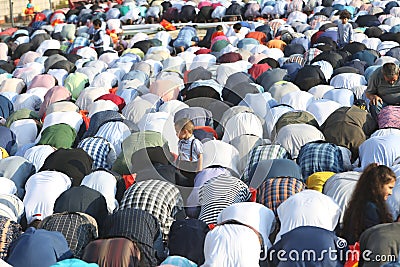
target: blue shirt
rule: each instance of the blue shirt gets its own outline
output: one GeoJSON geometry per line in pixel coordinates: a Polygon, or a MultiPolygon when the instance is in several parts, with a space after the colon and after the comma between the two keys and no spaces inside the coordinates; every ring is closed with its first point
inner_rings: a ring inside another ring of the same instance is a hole
{"type": "Polygon", "coordinates": [[[176,39],[173,44],[174,47],[178,47],[182,46],[186,48],[190,47],[191,46],[193,37],[197,36],[197,33],[195,28],[188,26],[184,26],[180,31],[176,39]]]}
{"type": "Polygon", "coordinates": [[[73,255],[64,236],[59,232],[43,230],[44,229],[36,229],[31,227],[10,245],[8,256],[6,261],[13,266],[24,266],[37,267],[50,266],[61,260],[72,258],[73,255]]]}
{"type": "Polygon", "coordinates": [[[349,23],[344,24],[340,23],[338,23],[338,35],[337,40],[339,47],[343,47],[345,45],[349,43],[354,40],[353,33],[353,29],[351,24],[349,23]]]}
{"type": "Polygon", "coordinates": [[[346,252],[348,248],[345,240],[338,237],[332,232],[322,228],[311,226],[302,226],[294,229],[289,232],[282,235],[281,239],[268,250],[267,260],[270,267],[278,266],[283,267],[303,266],[306,267],[320,266],[329,267],[343,266],[346,259],[346,252]]]}
{"type": "Polygon", "coordinates": [[[189,139],[183,139],[179,140],[178,145],[179,160],[186,161],[197,162],[199,157],[199,155],[203,153],[203,149],[201,141],[197,139],[196,139],[193,134],[189,139]],[[193,145],[192,147],[192,143],[193,141],[193,145]]]}

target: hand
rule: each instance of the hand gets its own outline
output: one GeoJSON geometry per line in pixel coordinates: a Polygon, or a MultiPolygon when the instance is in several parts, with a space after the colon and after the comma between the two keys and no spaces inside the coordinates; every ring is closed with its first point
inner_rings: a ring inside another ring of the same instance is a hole
{"type": "Polygon", "coordinates": [[[373,105],[378,105],[378,103],[379,101],[382,105],[383,101],[378,95],[371,95],[370,100],[373,105]]]}

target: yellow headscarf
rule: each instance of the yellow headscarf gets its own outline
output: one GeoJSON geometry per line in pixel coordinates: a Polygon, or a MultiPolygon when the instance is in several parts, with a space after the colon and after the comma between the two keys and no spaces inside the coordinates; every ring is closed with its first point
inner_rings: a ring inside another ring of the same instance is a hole
{"type": "Polygon", "coordinates": [[[323,187],[325,183],[329,178],[335,174],[334,172],[317,172],[311,175],[310,175],[306,181],[306,184],[308,189],[312,189],[318,191],[322,193],[323,187]]]}

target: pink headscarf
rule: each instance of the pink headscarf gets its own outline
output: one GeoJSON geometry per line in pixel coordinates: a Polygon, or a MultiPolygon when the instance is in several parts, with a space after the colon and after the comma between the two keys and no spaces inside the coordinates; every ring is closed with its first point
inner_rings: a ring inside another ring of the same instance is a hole
{"type": "Polygon", "coordinates": [[[151,84],[151,85],[149,89],[151,93],[157,95],[162,98],[163,101],[168,101],[176,99],[179,93],[179,83],[178,85],[175,81],[169,80],[158,80],[151,84]]]}
{"type": "Polygon", "coordinates": [[[52,88],[45,94],[43,103],[41,104],[39,112],[39,116],[42,117],[45,113],[48,106],[53,103],[58,101],[65,100],[70,100],[71,98],[71,94],[68,90],[68,89],[62,86],[55,86],[52,88]]]}

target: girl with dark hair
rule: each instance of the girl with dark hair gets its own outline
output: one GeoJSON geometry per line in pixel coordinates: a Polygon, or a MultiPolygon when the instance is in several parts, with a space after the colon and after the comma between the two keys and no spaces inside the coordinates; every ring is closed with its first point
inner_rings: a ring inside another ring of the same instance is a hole
{"type": "Polygon", "coordinates": [[[353,244],[358,241],[363,231],[378,224],[393,222],[393,219],[386,203],[388,196],[392,194],[392,190],[395,184],[396,176],[394,172],[388,167],[384,165],[379,165],[376,163],[372,163],[365,168],[358,181],[349,203],[345,211],[343,222],[342,236],[347,239],[349,244],[353,244]]]}

